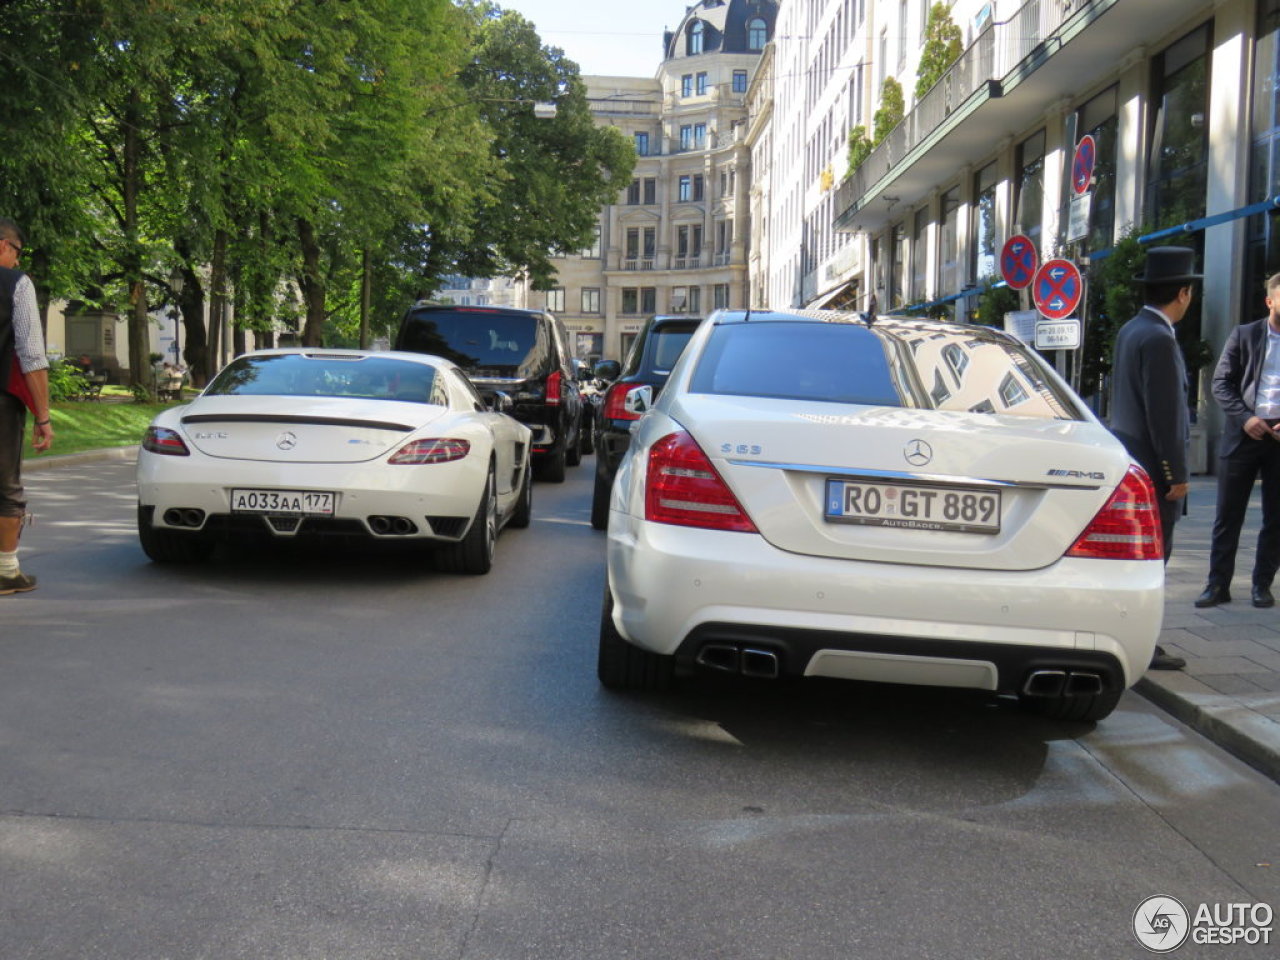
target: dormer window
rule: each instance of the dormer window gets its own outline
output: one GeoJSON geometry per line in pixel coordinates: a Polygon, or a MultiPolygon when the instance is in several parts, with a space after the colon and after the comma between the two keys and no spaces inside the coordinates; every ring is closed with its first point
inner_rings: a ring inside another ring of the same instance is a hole
{"type": "Polygon", "coordinates": [[[754,18],[749,21],[747,26],[748,40],[748,49],[752,51],[762,51],[767,41],[767,26],[765,20],[761,18],[754,18]]]}
{"type": "Polygon", "coordinates": [[[687,37],[687,55],[695,55],[703,53],[704,45],[704,25],[702,21],[698,20],[690,26],[687,37]]]}

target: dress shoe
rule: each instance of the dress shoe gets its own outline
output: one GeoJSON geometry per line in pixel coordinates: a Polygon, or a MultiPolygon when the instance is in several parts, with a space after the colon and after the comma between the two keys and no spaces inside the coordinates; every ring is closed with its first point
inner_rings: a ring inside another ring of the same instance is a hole
{"type": "Polygon", "coordinates": [[[1275,599],[1270,589],[1264,586],[1254,585],[1252,589],[1251,600],[1253,606],[1257,608],[1268,608],[1275,606],[1275,599]]]}
{"type": "Polygon", "coordinates": [[[1184,668],[1186,664],[1185,659],[1168,653],[1162,646],[1156,645],[1149,668],[1159,670],[1178,670],[1184,668]]]}
{"type": "Polygon", "coordinates": [[[1194,602],[1195,608],[1207,608],[1231,602],[1231,598],[1227,588],[1212,583],[1207,585],[1202,593],[1194,602]]]}

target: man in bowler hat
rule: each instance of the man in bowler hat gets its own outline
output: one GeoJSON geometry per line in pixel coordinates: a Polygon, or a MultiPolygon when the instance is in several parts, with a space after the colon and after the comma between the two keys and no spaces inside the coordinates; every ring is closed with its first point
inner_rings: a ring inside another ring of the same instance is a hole
{"type": "Polygon", "coordinates": [[[1212,391],[1226,417],[1219,449],[1218,491],[1207,584],[1194,605],[1202,609],[1231,601],[1229,590],[1241,531],[1256,478],[1262,477],[1262,520],[1252,574],[1251,605],[1264,609],[1276,604],[1270,588],[1280,563],[1280,435],[1275,430],[1280,421],[1280,274],[1275,274],[1266,281],[1268,316],[1236,327],[1230,334],[1214,373],[1212,391]]]}
{"type": "MultiPolygon", "coordinates": [[[[1144,289],[1144,306],[1116,335],[1112,374],[1110,429],[1153,481],[1159,505],[1166,563],[1172,551],[1173,530],[1189,488],[1188,445],[1189,441],[1188,384],[1184,361],[1173,330],[1191,305],[1195,282],[1203,277],[1194,271],[1194,250],[1182,247],[1155,247],[1148,251],[1144,273],[1133,277],[1144,289]]],[[[1150,666],[1155,669],[1180,669],[1186,662],[1157,646],[1150,666]]]]}

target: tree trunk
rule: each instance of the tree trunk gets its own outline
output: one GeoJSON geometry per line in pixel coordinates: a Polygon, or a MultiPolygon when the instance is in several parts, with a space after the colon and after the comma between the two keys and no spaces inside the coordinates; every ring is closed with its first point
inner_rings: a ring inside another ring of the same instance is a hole
{"type": "Polygon", "coordinates": [[[223,338],[223,319],[225,314],[226,292],[226,251],[228,239],[227,230],[219,228],[215,233],[211,264],[208,363],[208,374],[211,378],[222,366],[223,338]]]}
{"type": "Polygon", "coordinates": [[[128,355],[131,386],[142,386],[150,394],[154,391],[149,356],[149,322],[139,233],[138,200],[141,184],[140,159],[141,95],[135,90],[131,95],[127,106],[124,139],[122,197],[124,209],[124,230],[128,250],[125,264],[129,293],[130,312],[128,316],[128,355]]]}
{"type": "Polygon", "coordinates": [[[361,349],[368,349],[370,345],[369,316],[371,307],[372,263],[372,257],[371,250],[366,246],[363,251],[360,315],[359,345],[361,349]]]}
{"type": "Polygon", "coordinates": [[[302,346],[314,347],[322,345],[325,316],[325,286],[320,269],[321,250],[316,238],[313,226],[305,219],[299,218],[297,222],[300,245],[303,259],[303,270],[300,283],[306,311],[306,316],[302,339],[302,346]]]}
{"type": "Polygon", "coordinates": [[[194,385],[203,387],[210,377],[207,338],[204,320],[205,292],[198,274],[183,263],[184,284],[180,302],[183,324],[182,358],[189,371],[194,385]]]}

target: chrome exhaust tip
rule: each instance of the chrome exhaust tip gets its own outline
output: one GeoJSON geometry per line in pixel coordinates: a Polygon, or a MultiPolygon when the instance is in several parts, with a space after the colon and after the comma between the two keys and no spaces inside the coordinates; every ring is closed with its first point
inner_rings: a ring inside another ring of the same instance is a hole
{"type": "Polygon", "coordinates": [[[740,657],[741,671],[744,676],[763,679],[777,679],[780,671],[779,664],[779,659],[776,653],[772,651],[752,648],[742,648],[740,657]]]}
{"type": "Polygon", "coordinates": [[[700,649],[695,659],[696,664],[721,672],[730,673],[739,673],[741,658],[737,647],[724,644],[708,644],[700,649]]]}
{"type": "Polygon", "coordinates": [[[1095,673],[1087,672],[1077,672],[1073,671],[1068,676],[1065,687],[1065,695],[1070,696],[1096,696],[1102,694],[1104,686],[1101,676],[1095,673]]]}
{"type": "Polygon", "coordinates": [[[1068,676],[1066,670],[1050,669],[1033,670],[1025,682],[1022,691],[1024,695],[1035,697],[1058,697],[1062,696],[1067,683],[1068,676]]]}

